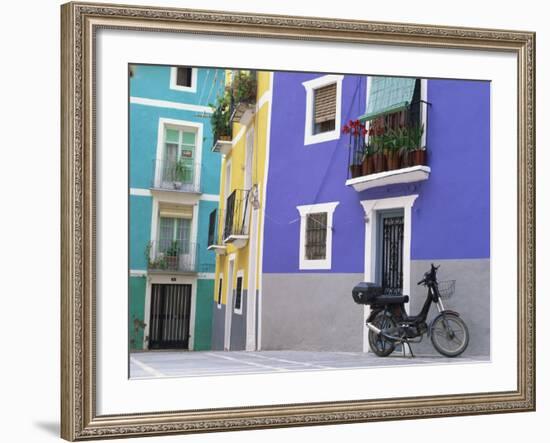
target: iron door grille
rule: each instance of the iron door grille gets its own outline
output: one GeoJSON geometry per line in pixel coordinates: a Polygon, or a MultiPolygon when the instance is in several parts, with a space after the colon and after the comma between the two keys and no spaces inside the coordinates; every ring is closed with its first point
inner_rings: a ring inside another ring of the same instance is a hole
{"type": "Polygon", "coordinates": [[[401,295],[403,287],[403,249],[404,227],[404,220],[403,216],[395,216],[393,217],[384,217],[382,231],[382,285],[386,294],[401,295]]]}
{"type": "Polygon", "coordinates": [[[189,343],[190,310],[191,298],[191,285],[161,284],[153,284],[151,293],[151,306],[149,338],[149,349],[188,349],[189,343]]]}

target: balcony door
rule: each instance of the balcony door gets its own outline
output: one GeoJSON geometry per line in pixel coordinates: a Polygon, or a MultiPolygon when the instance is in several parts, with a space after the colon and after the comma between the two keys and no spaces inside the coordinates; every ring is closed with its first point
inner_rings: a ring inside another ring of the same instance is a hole
{"type": "Polygon", "coordinates": [[[397,209],[393,210],[380,211],[378,215],[379,219],[378,225],[377,246],[377,279],[384,289],[385,293],[396,295],[402,295],[403,291],[403,274],[404,228],[404,213],[403,209],[397,209]]]}
{"type": "Polygon", "coordinates": [[[181,188],[186,189],[193,185],[195,181],[195,158],[196,136],[195,131],[189,129],[172,126],[166,126],[164,134],[164,149],[162,163],[161,167],[162,187],[173,187],[177,189],[181,188]]]}
{"type": "Polygon", "coordinates": [[[191,225],[191,219],[178,217],[163,217],[162,212],[159,222],[158,251],[164,259],[167,270],[178,271],[190,271],[193,264],[192,246],[190,241],[191,225]]]}

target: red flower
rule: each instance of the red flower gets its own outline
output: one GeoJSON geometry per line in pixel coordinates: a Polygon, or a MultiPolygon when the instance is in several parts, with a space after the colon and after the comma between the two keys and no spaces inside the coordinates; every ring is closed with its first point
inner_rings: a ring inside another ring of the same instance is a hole
{"type": "Polygon", "coordinates": [[[350,132],[350,127],[346,124],[345,124],[342,129],[342,133],[347,134],[350,132]]]}
{"type": "Polygon", "coordinates": [[[367,131],[364,125],[362,125],[361,128],[361,135],[364,136],[367,134],[367,131]]]}

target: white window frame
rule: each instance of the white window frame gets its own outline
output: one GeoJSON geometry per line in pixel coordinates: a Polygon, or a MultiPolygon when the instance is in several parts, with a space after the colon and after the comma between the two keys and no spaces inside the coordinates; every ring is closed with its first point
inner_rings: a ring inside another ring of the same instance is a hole
{"type": "Polygon", "coordinates": [[[233,302],[233,311],[235,314],[242,315],[243,311],[243,304],[244,282],[245,284],[244,275],[244,271],[245,270],[241,269],[237,271],[235,281],[235,296],[233,302]],[[240,277],[242,281],[241,290],[241,300],[240,307],[238,310],[236,307],[237,294],[238,280],[240,277]]]}
{"type": "MultiPolygon", "coordinates": [[[[194,175],[194,179],[200,187],[201,181],[201,175],[203,140],[203,124],[191,121],[167,118],[160,117],[158,121],[157,140],[156,156],[157,166],[164,161],[165,143],[165,129],[172,127],[182,130],[194,131],[196,136],[195,141],[194,164],[195,166],[194,175]]],[[[154,180],[155,186],[160,183],[162,175],[161,168],[155,166],[155,175],[154,180]]]]}
{"type": "Polygon", "coordinates": [[[306,91],[306,105],[305,126],[304,145],[309,145],[339,139],[341,130],[342,87],[343,75],[325,75],[302,83],[306,91]],[[315,90],[334,83],[336,84],[337,93],[336,94],[336,103],[335,126],[334,130],[315,134],[313,133],[314,125],[313,119],[314,111],[314,94],[315,90]]]}
{"type": "Polygon", "coordinates": [[[300,229],[299,252],[299,270],[312,270],[331,269],[332,264],[331,260],[332,256],[332,243],[333,213],[340,202],[329,202],[323,203],[298,206],[296,207],[300,214],[300,229]],[[323,212],[327,213],[327,224],[326,247],[326,252],[325,259],[316,260],[306,259],[306,237],[307,215],[313,213],[323,213],[323,212]]]}
{"type": "Polygon", "coordinates": [[[196,93],[197,89],[197,68],[191,68],[192,71],[191,76],[191,87],[182,86],[177,84],[177,66],[175,67],[171,67],[170,78],[170,89],[179,91],[186,92],[196,93]]]}

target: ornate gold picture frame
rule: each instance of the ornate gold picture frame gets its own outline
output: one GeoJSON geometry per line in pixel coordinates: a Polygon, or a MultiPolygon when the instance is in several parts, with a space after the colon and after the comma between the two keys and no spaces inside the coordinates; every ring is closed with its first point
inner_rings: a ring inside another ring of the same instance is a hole
{"type": "Polygon", "coordinates": [[[421,418],[530,411],[535,410],[535,34],[531,32],[447,27],[441,26],[266,15],[73,2],[61,6],[62,38],[62,89],[61,266],[62,297],[61,436],[69,441],[114,437],[206,432],[421,418]],[[517,288],[509,288],[517,293],[517,389],[503,392],[485,392],[448,395],[288,404],[141,413],[129,411],[116,415],[97,415],[96,358],[96,249],[102,247],[96,239],[96,182],[98,175],[96,167],[96,33],[101,29],[135,32],[177,33],[310,41],[325,43],[350,43],[446,49],[464,49],[511,53],[517,57],[517,227],[517,288]]]}

